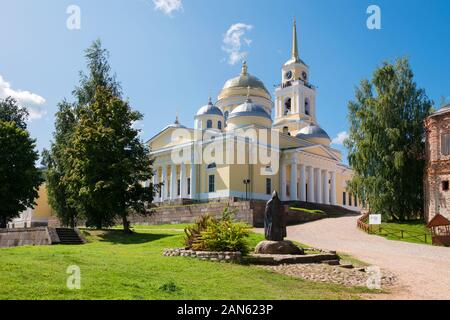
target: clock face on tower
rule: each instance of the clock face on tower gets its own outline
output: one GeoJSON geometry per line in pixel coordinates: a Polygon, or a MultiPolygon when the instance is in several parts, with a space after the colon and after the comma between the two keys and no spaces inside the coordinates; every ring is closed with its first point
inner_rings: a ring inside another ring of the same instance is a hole
{"type": "Polygon", "coordinates": [[[289,80],[291,79],[293,74],[292,75],[292,71],[287,71],[285,75],[285,77],[288,81],[289,80]]]}
{"type": "Polygon", "coordinates": [[[302,73],[302,77],[304,81],[305,80],[306,82],[307,78],[307,74],[304,70],[302,73]]]}

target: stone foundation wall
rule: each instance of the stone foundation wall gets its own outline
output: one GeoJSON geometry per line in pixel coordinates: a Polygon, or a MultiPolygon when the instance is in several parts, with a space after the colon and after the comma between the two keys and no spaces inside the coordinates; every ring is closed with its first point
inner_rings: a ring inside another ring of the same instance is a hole
{"type": "MultiPolygon", "coordinates": [[[[284,207],[286,223],[288,225],[293,225],[305,223],[314,221],[322,219],[327,217],[327,215],[323,213],[309,213],[289,210],[289,205],[285,205],[284,207]]],[[[264,220],[265,202],[258,202],[256,203],[252,203],[253,213],[253,226],[260,228],[264,227],[264,220]]]]}
{"type": "Polygon", "coordinates": [[[203,215],[208,214],[219,219],[221,217],[224,210],[228,205],[230,210],[236,210],[235,219],[253,225],[253,215],[254,211],[251,206],[250,202],[237,202],[235,203],[210,203],[179,206],[158,207],[152,215],[147,217],[137,215],[131,216],[129,220],[133,224],[151,225],[168,224],[193,223],[199,217],[203,215]]]}
{"type": "Polygon", "coordinates": [[[18,246],[31,245],[52,245],[52,239],[47,228],[43,227],[38,228],[22,229],[0,229],[0,248],[5,248],[18,246]]]}

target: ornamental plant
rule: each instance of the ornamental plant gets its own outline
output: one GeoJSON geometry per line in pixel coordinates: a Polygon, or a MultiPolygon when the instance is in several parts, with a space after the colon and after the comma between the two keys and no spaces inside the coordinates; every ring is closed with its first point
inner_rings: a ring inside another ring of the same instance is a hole
{"type": "Polygon", "coordinates": [[[185,230],[187,236],[186,239],[186,244],[188,248],[197,251],[233,252],[239,251],[243,254],[249,253],[246,239],[249,235],[248,228],[246,224],[234,221],[234,212],[226,208],[223,213],[221,219],[217,220],[207,215],[200,218],[193,227],[185,230]]]}

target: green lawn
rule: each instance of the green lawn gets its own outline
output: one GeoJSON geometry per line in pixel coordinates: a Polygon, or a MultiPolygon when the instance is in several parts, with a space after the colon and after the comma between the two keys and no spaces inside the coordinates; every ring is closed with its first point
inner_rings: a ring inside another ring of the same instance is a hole
{"type": "MultiPolygon", "coordinates": [[[[177,231],[151,230],[138,230],[137,234],[125,235],[120,230],[103,231],[89,231],[88,244],[80,246],[31,246],[6,249],[0,249],[0,299],[358,299],[360,293],[367,293],[368,289],[358,288],[347,288],[336,285],[316,283],[297,279],[270,272],[254,266],[208,262],[182,257],[162,257],[163,248],[182,247],[183,234],[177,231]],[[66,270],[69,265],[78,265],[81,269],[81,290],[72,291],[66,288],[67,275],[66,270]]],[[[253,246],[263,238],[259,235],[252,234],[249,242],[253,246]]]]}
{"type": "Polygon", "coordinates": [[[384,223],[381,226],[381,233],[378,232],[376,227],[373,227],[373,231],[377,234],[386,238],[390,240],[397,240],[416,243],[420,243],[425,244],[425,234],[427,234],[427,240],[426,244],[432,244],[431,234],[429,230],[423,221],[416,220],[412,221],[399,223],[396,222],[384,223]],[[402,230],[403,232],[403,239],[402,236],[402,230]]]}

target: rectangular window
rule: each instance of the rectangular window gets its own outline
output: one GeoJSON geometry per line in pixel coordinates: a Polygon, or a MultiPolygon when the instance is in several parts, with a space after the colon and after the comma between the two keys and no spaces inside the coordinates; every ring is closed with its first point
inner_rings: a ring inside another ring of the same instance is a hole
{"type": "Polygon", "coordinates": [[[343,204],[345,207],[346,203],[346,192],[343,192],[343,204]]]}
{"type": "Polygon", "coordinates": [[[211,193],[215,192],[215,175],[209,175],[209,192],[211,193]]]}
{"type": "Polygon", "coordinates": [[[449,181],[447,180],[448,181],[443,181],[442,183],[442,187],[443,191],[449,191],[449,181]]]}
{"type": "Polygon", "coordinates": [[[356,208],[358,205],[357,196],[355,194],[354,200],[354,204],[356,208]]]}
{"type": "Polygon", "coordinates": [[[191,179],[189,178],[187,178],[187,194],[190,195],[191,195],[191,179]]]}
{"type": "Polygon", "coordinates": [[[441,139],[441,154],[444,155],[450,155],[450,134],[448,133],[446,134],[442,134],[441,139]]]}
{"type": "Polygon", "coordinates": [[[272,180],[270,178],[266,178],[266,194],[269,195],[272,193],[272,180]]]}
{"type": "Polygon", "coordinates": [[[352,194],[349,193],[349,206],[352,206],[352,194]]]}
{"type": "Polygon", "coordinates": [[[177,183],[177,196],[180,196],[181,194],[181,182],[178,178],[177,183]]]}

